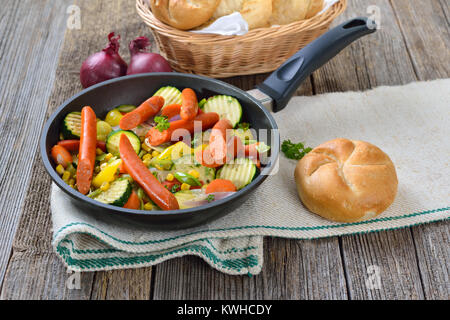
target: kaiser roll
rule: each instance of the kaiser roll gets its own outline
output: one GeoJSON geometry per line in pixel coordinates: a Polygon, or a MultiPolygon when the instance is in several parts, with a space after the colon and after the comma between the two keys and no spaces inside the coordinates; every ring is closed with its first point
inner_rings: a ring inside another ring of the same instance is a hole
{"type": "Polygon", "coordinates": [[[323,8],[324,0],[273,0],[273,11],[272,15],[270,19],[270,23],[274,25],[282,25],[310,18],[317,14],[323,8]]]}
{"type": "Polygon", "coordinates": [[[245,19],[249,26],[249,29],[253,29],[261,27],[267,27],[269,19],[272,13],[272,0],[221,0],[216,10],[213,15],[213,19],[217,19],[223,16],[231,14],[234,12],[240,12],[243,18],[245,19]]]}
{"type": "Polygon", "coordinates": [[[294,174],[299,196],[304,205],[311,211],[329,220],[340,222],[351,222],[360,221],[372,218],[380,214],[392,204],[396,195],[398,182],[395,167],[387,154],[377,147],[367,142],[350,140],[339,138],[323,143],[311,151],[298,162],[294,174]]]}
{"type": "Polygon", "coordinates": [[[220,0],[149,0],[149,2],[152,12],[157,18],[165,23],[182,30],[186,30],[194,28],[201,25],[210,19],[219,4],[220,0]]]}

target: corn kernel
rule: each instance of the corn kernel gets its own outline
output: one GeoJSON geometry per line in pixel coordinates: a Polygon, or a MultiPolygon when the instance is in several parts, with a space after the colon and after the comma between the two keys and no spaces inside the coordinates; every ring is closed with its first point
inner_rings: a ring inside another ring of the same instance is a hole
{"type": "Polygon", "coordinates": [[[198,179],[200,177],[200,173],[196,170],[191,170],[187,173],[192,176],[193,176],[193,177],[198,179]]]}
{"type": "Polygon", "coordinates": [[[181,190],[185,191],[190,189],[190,185],[186,183],[182,183],[181,188],[181,190]]]}
{"type": "Polygon", "coordinates": [[[110,153],[106,154],[106,155],[104,159],[106,161],[108,161],[114,156],[110,153]]]}
{"type": "Polygon", "coordinates": [[[142,149],[146,150],[145,151],[149,152],[152,150],[144,143],[141,144],[142,149]]]}
{"type": "Polygon", "coordinates": [[[154,168],[157,168],[159,170],[165,170],[158,164],[153,165],[156,167],[154,168]]]}
{"type": "Polygon", "coordinates": [[[143,161],[144,165],[148,167],[150,164],[151,163],[151,159],[144,159],[143,161]]]}
{"type": "Polygon", "coordinates": [[[144,155],[142,159],[145,160],[150,159],[148,160],[152,159],[152,155],[148,153],[144,155]]]}
{"type": "Polygon", "coordinates": [[[108,190],[110,186],[109,182],[103,182],[101,186],[100,185],[100,189],[103,191],[107,191],[108,190]]]}
{"type": "Polygon", "coordinates": [[[144,209],[147,210],[153,210],[153,204],[151,202],[147,202],[146,204],[145,202],[144,209]]]}
{"type": "Polygon", "coordinates": [[[69,182],[68,181],[70,178],[70,172],[68,171],[64,171],[63,176],[62,174],[62,178],[65,182],[69,182]]]}
{"type": "Polygon", "coordinates": [[[57,173],[61,175],[65,172],[64,168],[60,163],[56,168],[57,173]]]}
{"type": "Polygon", "coordinates": [[[70,180],[69,178],[68,184],[70,185],[74,185],[75,183],[75,179],[71,178],[70,180]]]}
{"type": "Polygon", "coordinates": [[[161,153],[155,150],[152,152],[152,156],[154,157],[158,157],[160,154],[161,153]]]}
{"type": "Polygon", "coordinates": [[[103,170],[108,164],[106,162],[102,162],[104,163],[101,163],[100,168],[100,170],[103,170]]]}
{"type": "Polygon", "coordinates": [[[103,152],[100,148],[96,148],[96,154],[99,155],[103,154],[103,152]]]}
{"type": "Polygon", "coordinates": [[[174,180],[174,175],[170,173],[169,173],[166,178],[167,182],[168,180],[169,182],[174,180]]]}

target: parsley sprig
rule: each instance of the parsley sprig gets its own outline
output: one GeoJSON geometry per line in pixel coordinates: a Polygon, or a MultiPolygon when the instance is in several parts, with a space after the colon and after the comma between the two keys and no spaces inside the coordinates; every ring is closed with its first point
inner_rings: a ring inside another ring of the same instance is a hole
{"type": "Polygon", "coordinates": [[[154,119],[154,121],[156,124],[155,128],[161,132],[162,132],[170,127],[170,124],[168,120],[167,116],[156,116],[154,119]]]}
{"type": "Polygon", "coordinates": [[[295,144],[296,143],[292,143],[289,139],[284,141],[283,142],[281,148],[282,152],[284,153],[287,158],[292,159],[299,160],[312,150],[312,148],[308,147],[305,148],[304,144],[300,142],[295,144]]]}
{"type": "Polygon", "coordinates": [[[215,200],[215,195],[213,194],[209,194],[206,199],[207,202],[209,203],[215,200]]]}

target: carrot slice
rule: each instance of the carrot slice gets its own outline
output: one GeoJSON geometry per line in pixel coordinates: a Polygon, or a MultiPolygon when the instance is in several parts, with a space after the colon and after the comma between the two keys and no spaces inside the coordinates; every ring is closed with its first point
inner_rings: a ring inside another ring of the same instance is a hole
{"type": "Polygon", "coordinates": [[[179,114],[180,114],[181,106],[181,104],[172,104],[163,108],[161,112],[161,116],[165,116],[169,119],[179,114]]]}
{"type": "Polygon", "coordinates": [[[140,203],[141,205],[140,199],[136,192],[133,190],[128,200],[123,207],[125,208],[132,209],[140,209],[140,203]]]}
{"type": "MultiPolygon", "coordinates": [[[[71,152],[79,151],[80,141],[75,139],[73,140],[64,140],[58,141],[57,145],[64,147],[67,150],[71,152]]],[[[97,148],[99,148],[103,151],[106,152],[106,143],[103,141],[97,141],[97,145],[96,143],[97,148]]]]}
{"type": "Polygon", "coordinates": [[[169,128],[161,132],[154,127],[147,132],[146,137],[150,145],[157,146],[164,143],[183,136],[188,133],[193,135],[195,127],[195,122],[197,121],[201,122],[202,131],[206,130],[214,126],[219,120],[219,115],[213,111],[208,113],[203,113],[194,118],[194,120],[179,120],[171,122],[169,128]]]}
{"type": "Polygon", "coordinates": [[[65,169],[73,161],[72,156],[67,149],[62,146],[58,145],[55,145],[51,150],[51,155],[56,164],[61,164],[65,169]]]}
{"type": "Polygon", "coordinates": [[[192,120],[197,116],[198,112],[198,102],[197,97],[195,93],[192,89],[188,88],[187,88],[182,91],[181,96],[182,103],[180,113],[180,117],[184,120],[192,120]]]}
{"type": "Polygon", "coordinates": [[[82,194],[86,194],[89,192],[93,175],[95,162],[96,152],[97,133],[96,120],[96,114],[90,106],[84,106],[81,112],[81,130],[77,172],[77,188],[82,194]]]}
{"type": "Polygon", "coordinates": [[[145,101],[138,107],[132,111],[124,115],[120,120],[119,125],[122,130],[130,130],[136,127],[158,113],[164,104],[164,98],[160,96],[153,96],[145,101]]]}
{"type": "Polygon", "coordinates": [[[143,163],[134,150],[127,136],[122,134],[120,138],[119,147],[120,156],[128,172],[131,176],[143,189],[152,200],[154,202],[163,210],[176,210],[180,208],[174,195],[163,186],[143,163]]]}
{"type": "Polygon", "coordinates": [[[218,192],[233,192],[237,191],[237,189],[235,185],[230,180],[222,179],[214,179],[206,188],[205,193],[208,194],[218,192]]]}

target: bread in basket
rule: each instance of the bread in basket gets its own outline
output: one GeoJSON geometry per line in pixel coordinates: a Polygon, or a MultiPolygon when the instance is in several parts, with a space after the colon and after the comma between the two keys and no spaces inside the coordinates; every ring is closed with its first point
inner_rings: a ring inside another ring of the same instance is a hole
{"type": "Polygon", "coordinates": [[[153,14],[147,0],[136,0],[136,6],[139,15],[149,27],[159,48],[160,52],[169,62],[175,71],[198,74],[216,78],[221,78],[239,75],[257,74],[273,71],[292,55],[313,40],[328,30],[332,21],[345,10],[348,0],[340,0],[324,12],[309,19],[294,22],[284,25],[258,28],[251,30],[244,35],[236,36],[225,36],[213,34],[201,34],[180,30],[169,25],[156,18],[153,14]]]}

